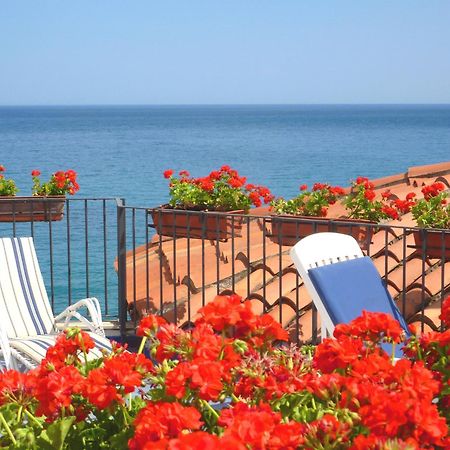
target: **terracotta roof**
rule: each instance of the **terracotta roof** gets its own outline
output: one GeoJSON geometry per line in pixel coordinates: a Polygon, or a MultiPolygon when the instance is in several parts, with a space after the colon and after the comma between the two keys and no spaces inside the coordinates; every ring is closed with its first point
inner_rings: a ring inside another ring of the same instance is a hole
{"type": "MultiPolygon", "coordinates": [[[[156,312],[162,309],[166,317],[183,325],[195,319],[198,309],[219,293],[235,292],[252,303],[256,311],[269,313],[289,330],[293,340],[309,341],[313,335],[313,312],[310,299],[296,271],[288,254],[290,247],[274,242],[270,236],[270,218],[268,208],[259,208],[251,211],[249,216],[244,218],[241,236],[221,242],[207,240],[179,238],[175,240],[169,237],[155,235],[148,244],[127,253],[127,296],[130,314],[135,320],[147,312],[156,312]]],[[[423,258],[414,245],[413,235],[405,233],[401,227],[415,226],[410,213],[398,220],[389,222],[389,228],[374,234],[367,252],[373,259],[375,265],[387,283],[388,289],[409,322],[421,323],[427,329],[439,326],[439,316],[442,299],[450,292],[450,259],[444,263],[441,259],[423,258]],[[423,311],[427,318],[418,320],[418,315],[423,311]]],[[[393,196],[404,198],[407,193],[412,191],[421,197],[421,186],[436,181],[441,181],[450,188],[450,162],[410,168],[405,174],[399,174],[373,180],[378,194],[389,188],[393,196]]],[[[340,217],[344,211],[338,205],[330,208],[329,217],[340,217]]],[[[320,331],[320,321],[317,326],[320,331]]]]}

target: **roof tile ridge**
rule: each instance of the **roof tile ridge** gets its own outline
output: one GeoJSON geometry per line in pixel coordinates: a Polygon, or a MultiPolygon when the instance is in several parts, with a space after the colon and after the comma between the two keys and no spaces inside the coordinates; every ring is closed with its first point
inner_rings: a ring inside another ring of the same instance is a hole
{"type": "Polygon", "coordinates": [[[400,173],[392,175],[391,175],[372,180],[370,180],[373,184],[377,190],[378,189],[385,188],[402,184],[410,184],[409,181],[407,173],[400,173]]]}
{"type": "Polygon", "coordinates": [[[450,161],[446,161],[444,162],[427,165],[418,166],[414,166],[409,168],[407,174],[409,178],[421,177],[425,176],[430,177],[437,176],[450,173],[450,161]]]}

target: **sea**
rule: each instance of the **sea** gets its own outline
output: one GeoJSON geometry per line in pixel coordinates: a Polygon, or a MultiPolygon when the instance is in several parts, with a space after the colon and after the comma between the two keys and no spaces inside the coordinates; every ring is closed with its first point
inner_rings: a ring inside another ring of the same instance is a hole
{"type": "MultiPolygon", "coordinates": [[[[235,169],[251,183],[268,186],[276,196],[290,197],[297,194],[300,185],[319,181],[346,186],[358,175],[374,178],[404,172],[411,166],[430,164],[450,160],[450,105],[270,105],[198,106],[0,106],[0,164],[6,167],[6,175],[14,179],[20,190],[19,195],[31,195],[31,170],[39,168],[44,179],[57,170],[73,169],[77,172],[80,186],[77,198],[123,197],[129,206],[152,207],[168,202],[168,185],[162,174],[165,169],[187,170],[194,176],[203,176],[225,164],[235,169]]],[[[98,296],[104,305],[109,302],[107,314],[114,316],[117,311],[117,279],[113,265],[116,256],[115,211],[113,206],[107,210],[107,255],[103,250],[103,215],[92,211],[93,206],[89,203],[89,242],[87,250],[84,243],[85,205],[81,201],[79,213],[73,209],[71,223],[73,244],[67,257],[67,220],[51,224],[35,224],[34,234],[45,281],[56,310],[60,310],[70,297],[71,301],[86,294],[98,296]],[[50,232],[53,239],[52,249],[47,245],[50,232]],[[66,279],[71,272],[70,287],[66,279]],[[51,260],[55,270],[49,270],[51,260]]],[[[30,225],[0,224],[0,236],[30,235],[30,225]]],[[[138,243],[146,242],[143,230],[137,238],[138,243]]]]}

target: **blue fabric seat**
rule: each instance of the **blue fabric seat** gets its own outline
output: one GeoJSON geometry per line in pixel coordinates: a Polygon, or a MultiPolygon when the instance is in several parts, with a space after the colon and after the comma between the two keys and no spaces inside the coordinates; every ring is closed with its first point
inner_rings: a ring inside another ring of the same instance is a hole
{"type": "MultiPolygon", "coordinates": [[[[308,274],[326,310],[334,324],[347,323],[359,316],[363,311],[387,313],[397,320],[405,331],[407,336],[411,336],[406,322],[386,288],[386,287],[372,261],[368,256],[354,259],[309,269],[308,274]]],[[[395,356],[402,358],[401,345],[396,345],[395,356]]],[[[390,354],[393,348],[389,343],[382,347],[390,354]]]]}

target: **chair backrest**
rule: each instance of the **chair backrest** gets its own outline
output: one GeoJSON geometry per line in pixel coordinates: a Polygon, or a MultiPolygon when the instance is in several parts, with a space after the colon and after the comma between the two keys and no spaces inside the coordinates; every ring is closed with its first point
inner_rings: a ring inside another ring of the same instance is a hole
{"type": "Polygon", "coordinates": [[[9,338],[22,337],[33,335],[47,334],[52,330],[54,319],[37,258],[32,237],[22,237],[20,238],[0,238],[0,318],[2,327],[9,338]]]}
{"type": "Polygon", "coordinates": [[[308,236],[299,241],[290,251],[290,255],[306,287],[312,298],[312,300],[320,315],[322,323],[322,338],[326,337],[326,334],[332,335],[335,325],[327,311],[310,278],[308,272],[311,269],[324,266],[335,263],[365,257],[357,242],[352,236],[339,233],[326,232],[324,233],[316,233],[308,236]]]}
{"type": "MultiPolygon", "coordinates": [[[[322,329],[322,338],[332,334],[336,325],[340,323],[347,323],[359,316],[364,311],[387,313],[397,320],[405,331],[406,335],[410,335],[407,324],[389,293],[371,259],[363,255],[356,240],[351,236],[335,233],[319,233],[307,237],[295,245],[291,251],[291,256],[308,290],[325,326],[322,329]]],[[[401,345],[395,347],[395,356],[402,357],[401,345]]],[[[384,344],[383,347],[389,354],[393,347],[389,344],[384,344]]]]}

